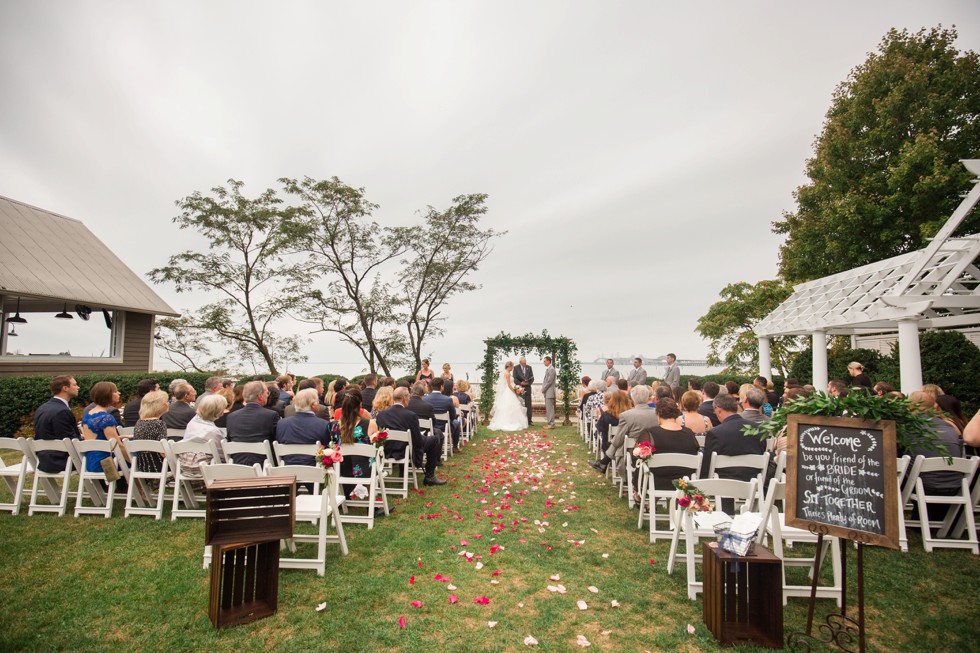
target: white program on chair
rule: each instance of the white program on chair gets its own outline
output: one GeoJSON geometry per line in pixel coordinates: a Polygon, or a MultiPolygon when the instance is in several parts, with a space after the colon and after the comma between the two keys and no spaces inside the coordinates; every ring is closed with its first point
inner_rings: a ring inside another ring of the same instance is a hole
{"type": "Polygon", "coordinates": [[[973,512],[973,506],[970,485],[976,474],[980,458],[967,459],[954,457],[949,461],[942,457],[925,458],[917,455],[907,483],[914,483],[915,487],[913,497],[918,508],[923,545],[926,551],[930,552],[935,548],[964,548],[970,550],[976,555],[980,555],[980,549],[973,512]],[[961,475],[959,491],[954,495],[944,495],[930,494],[925,490],[922,475],[930,472],[954,472],[961,475]],[[966,520],[966,540],[946,537],[952,529],[961,509],[966,520]],[[948,506],[945,519],[941,522],[929,522],[927,508],[931,504],[948,506]],[[936,536],[932,535],[932,528],[938,528],[939,532],[936,536]]]}
{"type": "Polygon", "coordinates": [[[294,534],[292,542],[315,543],[317,547],[317,558],[280,558],[279,568],[315,569],[319,576],[325,575],[326,543],[331,542],[339,544],[343,555],[347,555],[349,551],[343,529],[343,524],[339,518],[339,506],[343,501],[343,496],[338,497],[337,467],[326,472],[323,468],[301,465],[285,465],[266,468],[266,476],[295,476],[297,483],[313,484],[314,490],[313,494],[296,494],[295,515],[296,521],[310,521],[317,525],[318,531],[316,535],[294,534]],[[328,524],[332,520],[337,534],[328,535],[328,524]]]}
{"type": "Polygon", "coordinates": [[[367,497],[363,499],[348,498],[345,503],[345,508],[353,507],[366,508],[367,515],[353,515],[345,512],[340,519],[345,523],[366,523],[369,529],[373,529],[376,510],[379,498],[385,513],[389,511],[387,497],[382,488],[382,478],[384,463],[383,449],[376,449],[373,444],[339,444],[341,453],[344,458],[355,457],[374,458],[374,463],[369,465],[370,474],[366,476],[346,476],[340,475],[338,480],[341,485],[363,486],[367,491],[367,497]]]}
{"type": "Polygon", "coordinates": [[[396,459],[386,455],[384,461],[385,474],[383,480],[385,493],[408,498],[409,492],[409,479],[411,478],[414,484],[414,488],[418,490],[418,471],[413,462],[413,450],[410,432],[387,429],[389,442],[405,442],[405,452],[404,457],[396,459]],[[397,464],[402,470],[402,475],[394,476],[394,469],[397,464]]]}
{"type": "Polygon", "coordinates": [[[131,515],[152,515],[157,520],[162,519],[165,501],[167,481],[169,469],[166,451],[162,442],[155,440],[129,440],[125,446],[130,454],[130,475],[124,514],[127,519],[131,515]],[[140,456],[160,459],[160,471],[139,471],[138,461],[140,456]],[[140,506],[141,501],[133,502],[138,496],[146,505],[140,506]]]}
{"type": "Polygon", "coordinates": [[[714,497],[715,510],[695,516],[688,510],[677,510],[676,525],[672,537],[668,561],[668,574],[672,574],[674,564],[679,558],[677,551],[680,534],[683,533],[685,538],[685,554],[682,559],[687,568],[688,595],[690,600],[696,600],[696,594],[702,590],[702,583],[696,580],[696,564],[702,557],[695,551],[698,540],[703,537],[715,538],[714,525],[733,519],[720,510],[721,499],[731,499],[750,505],[757,495],[757,483],[756,478],[748,482],[725,479],[702,479],[697,481],[696,487],[702,491],[706,497],[714,497]]]}
{"type": "Polygon", "coordinates": [[[167,453],[168,465],[174,476],[174,488],[172,502],[171,518],[174,522],[180,517],[205,518],[205,511],[202,505],[205,500],[204,494],[198,492],[197,487],[203,487],[203,476],[186,475],[179,458],[183,454],[202,454],[211,456],[211,462],[201,461],[200,466],[220,463],[220,455],[215,442],[210,440],[195,439],[187,441],[164,441],[164,447],[167,453]]]}
{"type": "Polygon", "coordinates": [[[66,438],[61,440],[39,440],[31,437],[24,452],[29,457],[30,465],[35,469],[30,500],[27,514],[32,515],[36,512],[54,512],[63,517],[67,508],[67,502],[71,477],[78,464],[71,439],[66,438]],[[52,473],[39,470],[37,454],[44,451],[62,452],[68,455],[65,471],[52,473]],[[50,504],[38,504],[38,497],[39,485],[45,494],[50,504]]]}
{"type": "Polygon", "coordinates": [[[109,482],[100,466],[98,473],[89,471],[85,462],[87,453],[94,452],[99,452],[123,457],[116,440],[97,440],[78,440],[72,441],[79,467],[79,474],[74,515],[91,514],[101,515],[106,518],[110,518],[112,513],[116,487],[116,481],[109,482]],[[92,505],[85,505],[85,497],[90,499],[92,505]],[[108,492],[102,488],[102,484],[106,484],[108,492]]]}
{"type": "MultiPolygon", "coordinates": [[[[707,478],[723,478],[719,471],[730,468],[752,468],[758,470],[758,475],[755,477],[760,490],[764,490],[763,486],[770,458],[769,452],[758,454],[748,454],[732,456],[718,454],[717,452],[712,452],[707,478]]],[[[747,510],[752,510],[758,506],[750,504],[747,510]]],[[[759,491],[760,498],[764,491],[759,491]]]]}
{"type": "Polygon", "coordinates": [[[645,517],[644,505],[649,505],[649,524],[650,542],[654,543],[657,539],[673,538],[673,525],[677,522],[674,518],[676,502],[676,490],[672,488],[668,490],[655,490],[655,480],[658,475],[658,469],[669,468],[681,468],[688,471],[675,478],[688,478],[692,483],[697,480],[703,454],[656,453],[644,463],[646,474],[641,468],[641,498],[638,528],[642,528],[645,517]],[[665,505],[666,513],[659,515],[656,511],[659,504],[665,505]],[[664,529],[657,529],[657,522],[666,522],[664,529]]]}
{"type": "Polygon", "coordinates": [[[7,465],[0,457],[0,478],[2,478],[11,494],[11,501],[7,503],[0,503],[0,511],[10,511],[14,515],[19,514],[23,497],[26,474],[34,472],[34,468],[31,464],[27,451],[28,444],[25,437],[18,438],[2,437],[0,441],[0,451],[14,451],[21,454],[21,461],[7,465]]]}
{"type": "Polygon", "coordinates": [[[786,581],[786,567],[810,567],[810,581],[817,556],[823,561],[829,549],[831,554],[833,581],[832,586],[817,586],[816,593],[817,598],[834,598],[840,607],[842,599],[842,562],[839,542],[837,536],[824,536],[822,551],[814,551],[814,557],[792,557],[784,555],[787,542],[816,545],[818,536],[810,531],[785,525],[785,510],[778,510],[777,502],[785,503],[786,483],[774,478],[770,483],[763,502],[764,529],[757,538],[759,542],[767,535],[772,538],[773,554],[783,559],[783,602],[785,606],[788,597],[810,597],[812,584],[792,585],[786,581]]]}

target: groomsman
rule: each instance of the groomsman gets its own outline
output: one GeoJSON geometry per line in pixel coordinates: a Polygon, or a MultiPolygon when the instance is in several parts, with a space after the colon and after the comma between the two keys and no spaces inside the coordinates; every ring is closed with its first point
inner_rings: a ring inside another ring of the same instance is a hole
{"type": "Polygon", "coordinates": [[[551,360],[550,356],[545,356],[543,360],[545,368],[544,377],[542,383],[542,392],[545,399],[546,417],[547,423],[544,429],[551,429],[555,428],[555,415],[556,393],[555,385],[556,379],[556,373],[551,360]]]}
{"type": "Polygon", "coordinates": [[[672,390],[680,386],[680,369],[676,364],[676,357],[673,353],[669,353],[666,357],[667,366],[664,375],[664,382],[670,386],[672,390]]]}
{"type": "Polygon", "coordinates": [[[621,375],[619,371],[614,368],[614,359],[607,359],[606,364],[608,368],[602,372],[601,379],[605,382],[609,377],[613,377],[614,381],[618,381],[621,377],[621,375]]]}
{"type": "Polygon", "coordinates": [[[627,381],[630,388],[640,385],[646,385],[647,381],[647,373],[642,366],[642,359],[638,357],[633,359],[633,368],[629,373],[627,381]]]}

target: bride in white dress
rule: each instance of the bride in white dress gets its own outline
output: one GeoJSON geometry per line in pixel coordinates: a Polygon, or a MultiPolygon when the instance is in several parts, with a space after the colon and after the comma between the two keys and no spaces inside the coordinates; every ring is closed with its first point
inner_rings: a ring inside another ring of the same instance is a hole
{"type": "Polygon", "coordinates": [[[494,404],[491,412],[492,418],[489,425],[490,430],[509,431],[521,431],[528,427],[525,406],[515,393],[511,374],[514,366],[512,362],[508,361],[494,388],[494,404]]]}

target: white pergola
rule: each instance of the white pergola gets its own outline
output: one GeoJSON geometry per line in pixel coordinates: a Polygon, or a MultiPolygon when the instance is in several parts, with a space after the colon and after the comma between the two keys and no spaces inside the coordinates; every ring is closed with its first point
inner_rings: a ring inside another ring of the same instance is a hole
{"type": "Polygon", "coordinates": [[[907,394],[922,387],[922,377],[918,333],[919,329],[960,327],[980,324],[980,269],[976,266],[980,251],[980,233],[953,238],[954,232],[980,200],[980,159],[961,161],[975,175],[974,186],[926,248],[798,285],[791,296],[755,326],[755,333],[759,341],[760,373],[768,378],[771,372],[770,337],[787,335],[810,335],[812,339],[814,386],[821,391],[827,386],[827,336],[898,332],[901,372],[901,391],[907,394]]]}

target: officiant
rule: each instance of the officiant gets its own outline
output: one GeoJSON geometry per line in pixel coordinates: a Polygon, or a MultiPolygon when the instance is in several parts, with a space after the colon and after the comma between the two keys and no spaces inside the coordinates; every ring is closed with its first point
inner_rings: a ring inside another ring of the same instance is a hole
{"type": "Polygon", "coordinates": [[[521,356],[519,360],[519,365],[515,366],[513,373],[513,382],[524,390],[522,397],[526,408],[527,420],[529,427],[532,423],[532,386],[534,379],[533,372],[530,366],[527,366],[526,357],[521,356]]]}

